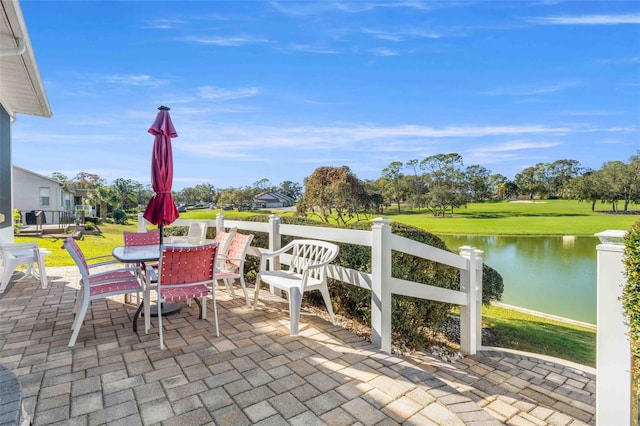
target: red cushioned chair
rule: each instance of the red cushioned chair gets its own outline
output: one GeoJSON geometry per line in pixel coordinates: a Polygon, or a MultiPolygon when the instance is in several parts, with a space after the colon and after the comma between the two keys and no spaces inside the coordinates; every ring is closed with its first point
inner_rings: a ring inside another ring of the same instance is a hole
{"type": "MultiPolygon", "coordinates": [[[[164,348],[163,338],[162,315],[161,311],[163,303],[194,299],[200,308],[200,319],[206,319],[206,296],[211,293],[212,295],[214,317],[217,337],[219,332],[215,294],[212,290],[215,279],[214,271],[218,246],[217,242],[205,245],[189,247],[175,246],[163,247],[160,258],[157,287],[154,287],[158,294],[158,323],[161,349],[164,348]]],[[[148,293],[144,300],[149,300],[148,293]]]]}
{"type": "MultiPolygon", "coordinates": [[[[138,280],[138,268],[129,266],[105,270],[98,272],[92,272],[93,268],[105,266],[117,263],[115,260],[103,261],[93,263],[93,261],[106,258],[112,256],[103,256],[86,259],[80,248],[72,237],[67,237],[62,247],[68,251],[79,269],[81,274],[80,287],[80,293],[75,303],[73,311],[76,315],[72,327],[73,332],[68,345],[70,347],[74,346],[89,305],[91,301],[115,296],[141,292],[143,288],[138,280]]],[[[136,331],[136,322],[142,306],[141,304],[134,316],[134,331],[136,331]]]]}

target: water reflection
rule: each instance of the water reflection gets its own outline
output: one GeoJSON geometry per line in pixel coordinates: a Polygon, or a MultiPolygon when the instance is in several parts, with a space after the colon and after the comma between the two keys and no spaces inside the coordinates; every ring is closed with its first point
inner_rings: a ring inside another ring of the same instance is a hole
{"type": "Polygon", "coordinates": [[[472,245],[484,251],[485,262],[499,272],[503,276],[505,288],[502,302],[508,304],[594,324],[596,320],[596,246],[599,242],[596,237],[568,236],[543,237],[539,236],[456,236],[446,235],[441,237],[449,248],[456,250],[462,245],[472,245]]]}

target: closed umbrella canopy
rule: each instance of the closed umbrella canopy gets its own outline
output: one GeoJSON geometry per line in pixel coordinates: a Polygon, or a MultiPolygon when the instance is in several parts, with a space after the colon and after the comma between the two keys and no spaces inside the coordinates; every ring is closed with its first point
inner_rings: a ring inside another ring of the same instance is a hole
{"type": "Polygon", "coordinates": [[[152,197],[147,207],[143,216],[147,221],[159,226],[162,235],[162,226],[171,224],[179,217],[179,213],[176,207],[171,194],[173,175],[173,161],[172,154],[171,139],[178,136],[172,123],[169,113],[170,108],[161,106],[154,122],[149,129],[148,132],[155,136],[152,154],[151,169],[151,178],[153,189],[155,193],[152,197]]]}

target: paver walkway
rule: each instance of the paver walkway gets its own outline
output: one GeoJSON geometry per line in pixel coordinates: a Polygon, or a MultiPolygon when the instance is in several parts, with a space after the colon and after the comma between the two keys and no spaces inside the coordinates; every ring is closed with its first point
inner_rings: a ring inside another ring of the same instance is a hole
{"type": "Polygon", "coordinates": [[[23,387],[25,409],[31,414],[34,425],[56,424],[85,425],[188,425],[207,424],[230,425],[355,425],[464,425],[574,425],[595,423],[595,376],[590,369],[573,368],[535,358],[490,349],[451,364],[426,355],[397,357],[381,353],[356,335],[312,315],[303,315],[300,338],[289,337],[287,305],[275,296],[254,311],[246,307],[243,297],[229,298],[225,290],[217,291],[221,336],[216,338],[212,315],[200,321],[195,303],[164,320],[166,350],[160,351],[156,328],[136,336],[130,322],[136,307],[124,304],[122,298],[93,303],[74,348],[67,348],[78,279],[77,268],[48,268],[49,288],[44,291],[34,279],[15,281],[0,299],[0,363],[17,373],[23,387]]]}

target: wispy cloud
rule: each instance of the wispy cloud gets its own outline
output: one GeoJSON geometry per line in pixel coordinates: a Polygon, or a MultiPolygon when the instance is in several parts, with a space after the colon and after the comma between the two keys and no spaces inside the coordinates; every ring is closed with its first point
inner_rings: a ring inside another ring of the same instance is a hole
{"type": "Polygon", "coordinates": [[[127,85],[136,86],[142,86],[157,87],[167,83],[167,80],[161,80],[155,79],[148,75],[144,74],[130,74],[128,75],[114,74],[103,77],[107,83],[127,85]]]}
{"type": "Polygon", "coordinates": [[[345,2],[337,3],[336,5],[339,10],[350,13],[357,13],[366,12],[380,8],[401,8],[425,11],[432,10],[434,3],[422,1],[392,1],[388,2],[345,2]]]}
{"type": "Polygon", "coordinates": [[[534,17],[527,19],[529,22],[541,24],[554,25],[609,25],[632,24],[640,24],[640,14],[615,14],[611,15],[589,15],[567,16],[534,17]]]}
{"type": "Polygon", "coordinates": [[[160,18],[150,21],[151,22],[146,22],[143,28],[150,29],[159,29],[163,30],[168,29],[174,29],[182,26],[187,22],[179,19],[166,19],[160,18]]]}
{"type": "Polygon", "coordinates": [[[269,3],[274,9],[283,14],[294,16],[305,16],[331,12],[356,13],[370,12],[376,9],[387,8],[400,8],[427,11],[440,7],[439,4],[430,1],[409,0],[405,1],[363,1],[313,2],[287,2],[273,1],[269,3]]]}
{"type": "Polygon", "coordinates": [[[296,51],[312,53],[321,54],[338,54],[343,53],[338,50],[334,49],[330,49],[318,46],[311,45],[307,44],[296,44],[292,46],[292,50],[296,51]]]}
{"type": "Polygon", "coordinates": [[[594,111],[562,111],[558,113],[570,116],[578,116],[576,117],[585,116],[608,116],[619,115],[623,113],[620,111],[592,110],[594,111]]]}
{"type": "Polygon", "coordinates": [[[444,37],[443,33],[436,33],[438,32],[419,30],[413,29],[392,31],[368,29],[363,29],[362,33],[370,35],[378,39],[387,41],[398,42],[405,40],[408,38],[437,39],[444,37]]]}
{"type": "Polygon", "coordinates": [[[206,36],[198,37],[194,36],[192,37],[188,37],[184,40],[191,42],[207,45],[212,45],[224,47],[234,47],[252,44],[269,43],[270,41],[266,39],[247,36],[216,36],[204,37],[206,36]]]}
{"type": "Polygon", "coordinates": [[[509,152],[533,149],[539,149],[550,148],[561,145],[561,142],[519,140],[515,140],[500,144],[481,147],[473,150],[476,154],[483,153],[509,152]]]}
{"type": "Polygon", "coordinates": [[[635,57],[621,58],[610,58],[597,60],[596,62],[600,64],[626,64],[630,63],[633,64],[640,63],[640,56],[633,56],[635,57]]]}
{"type": "Polygon", "coordinates": [[[559,92],[580,85],[576,82],[562,82],[543,86],[531,87],[509,88],[494,89],[481,92],[479,94],[488,95],[504,95],[527,96],[531,96],[544,95],[559,92]]]}
{"type": "MultiPolygon", "coordinates": [[[[426,144],[440,143],[449,138],[457,139],[523,135],[564,135],[571,132],[571,128],[561,127],[550,127],[538,125],[508,126],[470,126],[435,128],[424,126],[409,125],[384,127],[376,126],[353,126],[327,127],[310,126],[288,127],[250,126],[200,126],[198,128],[207,129],[191,137],[183,132],[181,145],[178,149],[184,149],[205,156],[213,155],[211,147],[215,145],[217,151],[231,151],[239,155],[249,155],[257,149],[271,148],[282,149],[312,149],[321,152],[335,150],[344,151],[347,146],[350,150],[357,151],[363,149],[365,144],[368,151],[389,152],[389,144],[393,145],[396,152],[401,145],[403,152],[414,152],[423,150],[426,144]]],[[[556,146],[557,142],[539,142],[517,141],[512,143],[494,147],[491,152],[499,152],[556,146]]],[[[492,148],[485,148],[483,152],[489,152],[492,148]]]]}
{"type": "Polygon", "coordinates": [[[374,48],[369,50],[371,53],[377,56],[395,56],[400,55],[401,52],[397,50],[393,49],[385,48],[374,48]]]}
{"type": "Polygon", "coordinates": [[[244,98],[254,96],[260,92],[258,88],[252,87],[233,89],[226,89],[213,86],[202,86],[197,91],[198,96],[203,99],[214,100],[226,100],[244,98]]]}

